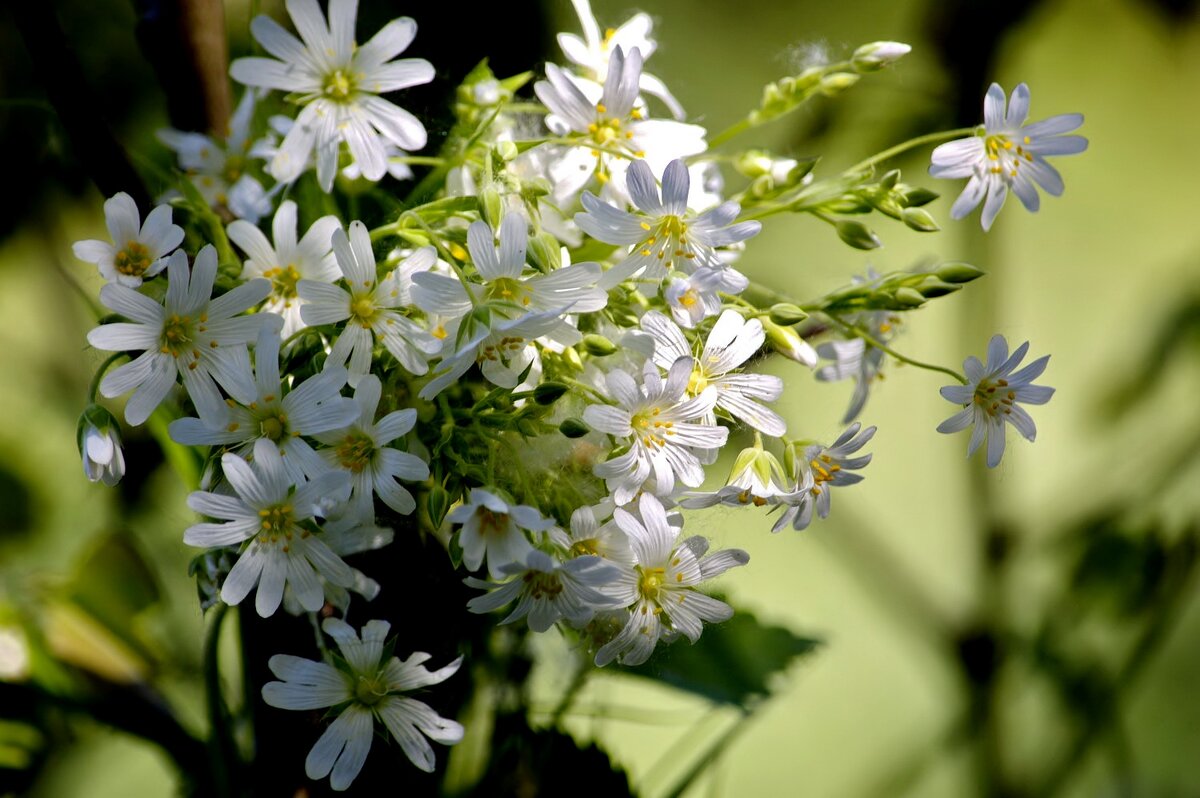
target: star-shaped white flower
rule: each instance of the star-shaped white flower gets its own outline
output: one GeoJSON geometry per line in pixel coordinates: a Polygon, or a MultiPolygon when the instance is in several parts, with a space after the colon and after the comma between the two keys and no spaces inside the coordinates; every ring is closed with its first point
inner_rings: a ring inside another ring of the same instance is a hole
{"type": "Polygon", "coordinates": [[[786,453],[792,477],[789,493],[769,497],[768,502],[786,507],[772,529],[775,533],[790,525],[798,532],[810,526],[814,513],[824,520],[831,510],[831,488],[852,485],[862,481],[864,476],[852,472],[866,467],[872,459],[871,454],[853,457],[875,435],[876,427],[871,426],[864,429],[857,422],[850,425],[830,447],[812,443],[801,450],[796,443],[786,453]]]}
{"type": "Polygon", "coordinates": [[[954,433],[972,426],[972,433],[968,448],[968,458],[986,439],[987,443],[987,464],[990,469],[998,465],[1005,451],[1006,422],[1014,427],[1029,441],[1035,441],[1036,427],[1032,419],[1019,403],[1038,405],[1047,403],[1054,393],[1054,388],[1032,384],[1045,370],[1050,356],[1043,356],[1016,372],[1030,345],[1026,341],[1009,355],[1008,343],[1002,335],[994,335],[989,342],[986,365],[973,356],[964,360],[964,371],[969,381],[966,385],[945,386],[939,391],[945,399],[963,406],[962,410],[942,423],[936,430],[945,433],[954,433]]]}
{"type": "Polygon", "coordinates": [[[211,294],[218,267],[215,249],[210,245],[200,250],[190,274],[185,252],[176,250],[167,263],[168,286],[162,305],[124,285],[111,283],[101,288],[100,299],[107,308],[133,321],[104,324],[88,332],[88,342],[99,349],[113,351],[143,351],[136,359],[106,374],[100,385],[100,393],[110,398],[134,391],[125,408],[125,419],[132,425],[142,424],[165,398],[179,376],[201,417],[222,418],[226,406],[215,384],[219,383],[235,400],[249,404],[256,394],[247,346],[265,325],[278,325],[280,318],[271,314],[239,315],[267,297],[271,288],[268,280],[252,280],[214,299],[211,294]]]}
{"type": "Polygon", "coordinates": [[[72,248],[75,256],[83,261],[96,264],[101,275],[110,282],[114,282],[132,289],[140,286],[144,279],[155,276],[166,267],[168,257],[183,241],[184,233],[181,227],[172,223],[172,208],[165,204],[153,209],[143,224],[136,204],[128,194],[121,192],[108,199],[104,205],[105,221],[113,243],[96,240],[77,241],[72,248]]]}
{"type": "Polygon", "coordinates": [[[470,492],[467,503],[455,508],[447,517],[448,522],[462,525],[459,536],[459,543],[463,552],[463,564],[471,571],[479,570],[486,558],[489,573],[495,580],[505,576],[504,566],[513,563],[524,563],[527,554],[534,549],[523,531],[544,532],[554,526],[553,520],[545,519],[537,509],[526,505],[513,505],[490,491],[474,487],[470,492]]]}
{"type": "Polygon", "coordinates": [[[314,533],[313,515],[332,499],[344,501],[350,489],[344,474],[330,470],[297,487],[285,468],[279,451],[269,439],[259,439],[254,446],[252,464],[232,452],[222,455],[221,466],[235,496],[202,491],[190,493],[188,504],[194,511],[221,520],[196,524],[185,530],[184,541],[187,545],[203,547],[233,546],[249,541],[223,583],[220,598],[229,605],[237,605],[257,586],[255,606],[260,617],[272,616],[282,602],[285,586],[290,586],[298,602],[308,612],[316,612],[325,604],[325,592],[318,575],[338,587],[351,587],[356,583],[352,569],[314,533]]]}
{"type": "Polygon", "coordinates": [[[468,601],[468,611],[480,614],[490,612],[517,600],[517,606],[500,622],[505,625],[527,617],[530,630],[543,633],[560,620],[565,620],[577,628],[589,622],[597,610],[614,608],[621,605],[601,590],[619,574],[619,569],[596,556],[586,555],[562,561],[536,549],[527,553],[524,562],[505,565],[501,570],[511,577],[507,582],[495,583],[468,577],[465,581],[468,586],[489,591],[468,601]]]}
{"type": "Polygon", "coordinates": [[[342,706],[334,720],[312,748],[305,762],[306,775],[313,780],[330,776],[330,786],[339,792],[348,788],[359,773],[372,746],[376,719],[381,722],[414,765],[426,772],[433,772],[436,758],[427,738],[448,745],[461,741],[464,731],[460,723],[441,717],[426,704],[402,694],[445,681],[461,667],[462,656],[434,672],[423,666],[432,656],[419,651],[402,660],[395,656],[382,660],[390,623],[372,619],[362,627],[361,639],[351,626],[336,618],[327,618],[321,626],[337,642],[345,668],[288,655],[274,655],[267,664],[280,680],[266,684],[262,690],[263,700],[272,707],[294,710],[324,709],[342,706]]]}
{"type": "Polygon", "coordinates": [[[1047,156],[1076,154],[1085,151],[1089,142],[1082,136],[1065,134],[1081,126],[1085,118],[1079,113],[1058,115],[1026,126],[1030,100],[1029,88],[1022,82],[1011,94],[1006,114],[1004,90],[994,82],[988,90],[984,104],[984,130],[978,135],[942,144],[933,151],[930,175],[942,178],[969,178],[967,185],[952,207],[951,218],[962,219],[981,202],[985,202],[980,222],[985,231],[990,228],[1010,189],[1017,195],[1028,211],[1038,211],[1040,202],[1037,186],[1053,196],[1060,196],[1064,189],[1061,174],[1045,160],[1047,156]]]}
{"type": "Polygon", "coordinates": [[[316,0],[287,0],[286,7],[303,43],[268,16],[257,16],[250,25],[256,40],[275,58],[251,57],[235,59],[229,71],[234,79],[247,85],[284,91],[296,95],[303,108],[268,167],[279,182],[292,182],[308,166],[310,154],[315,150],[318,182],[325,191],[330,191],[337,169],[340,144],[344,142],[365,178],[376,182],[388,171],[387,142],[409,151],[422,149],[428,140],[425,128],[415,116],[378,95],[429,82],[435,77],[432,65],[423,59],[391,60],[405,50],[416,35],[416,23],[408,17],[394,19],[365,44],[358,47],[354,40],[357,0],[330,0],[328,24],[316,0]]]}
{"type": "Polygon", "coordinates": [[[331,239],[333,232],[341,226],[336,216],[329,215],[316,220],[298,241],[297,206],[291,199],[280,203],[272,224],[273,245],[255,224],[240,220],[232,222],[227,229],[229,239],[247,254],[240,279],[266,278],[271,281],[271,294],[263,310],[282,316],[284,323],[280,336],[286,339],[305,326],[301,313],[302,300],[298,295],[297,286],[300,279],[331,283],[341,276],[332,248],[331,239]]]}

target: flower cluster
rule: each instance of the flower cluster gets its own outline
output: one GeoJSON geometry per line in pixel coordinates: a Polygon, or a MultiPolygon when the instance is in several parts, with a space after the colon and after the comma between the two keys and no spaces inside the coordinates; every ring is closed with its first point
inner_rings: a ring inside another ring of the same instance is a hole
{"type": "MultiPolygon", "coordinates": [[[[341,651],[318,662],[280,654],[269,661],[279,680],[262,687],[267,703],[289,710],[339,709],[305,763],[308,776],[344,790],[364,765],[378,719],[416,767],[434,769],[432,741],[460,741],[463,728],[403,693],[450,679],[463,659],[429,673],[425,653],[390,654],[432,646],[374,619],[356,631],[343,619],[386,589],[346,559],[391,540],[393,526],[419,527],[437,539],[474,594],[463,609],[542,633],[554,628],[586,647],[595,665],[638,665],[680,636],[693,643],[735,610],[707,593],[709,582],[750,557],[682,531],[696,511],[719,504],[777,514],[773,529],[802,529],[830,513],[831,490],[860,482],[874,428],[855,424],[888,357],[898,316],[979,276],[969,267],[874,275],[806,303],[771,296],[734,267],[766,217],[786,211],[832,214],[855,203],[925,230],[931,193],[899,182],[898,174],[834,176],[822,190],[801,163],[756,152],[737,159],[772,177],[726,199],[704,127],[692,124],[663,81],[642,70],[655,47],[645,14],[602,35],[585,0],[576,3],[584,34],[559,37],[570,66],[547,65],[526,101],[513,102],[529,76],[501,79],[478,67],[458,92],[458,123],[440,156],[409,156],[428,144],[423,122],[383,96],[434,79],[434,67],[422,59],[397,59],[417,34],[413,19],[395,19],[362,45],[356,45],[354,0],[287,0],[297,37],[266,16],[254,19],[251,33],[270,57],[239,58],[230,74],[248,88],[225,140],[171,130],[160,138],[178,153],[188,181],[145,217],[124,193],[104,204],[111,242],[83,241],[74,250],[108,280],[99,297],[112,316],[89,333],[89,344],[108,353],[93,393],[126,400],[123,418],[136,427],[158,414],[176,443],[209,452],[204,486],[187,505],[203,518],[183,531],[186,545],[230,554],[218,595],[233,606],[253,595],[256,613],[325,612],[324,631],[341,651]],[[789,420],[777,406],[785,381],[761,368],[773,352],[812,367],[827,358],[815,379],[857,381],[846,429],[830,446],[789,437],[789,420]],[[337,198],[351,181],[405,210],[385,218],[352,219],[337,198]],[[752,436],[723,485],[713,485],[713,467],[731,442],[752,436]],[[402,200],[410,163],[432,166],[427,185],[402,200]],[[319,208],[296,202],[314,192],[330,194],[319,208]],[[264,115],[272,100],[296,115],[264,115]],[[185,226],[203,243],[183,250],[185,226]]],[[[1027,175],[1057,194],[1042,156],[1082,150],[1061,119],[1022,128],[1029,93],[1021,86],[1002,121],[988,92],[988,135],[935,151],[935,175],[972,177],[952,216],[987,194],[986,228],[1009,187],[1036,208],[1027,175]]],[[[1006,420],[1032,441],[1033,423],[1017,403],[1043,403],[1053,390],[1032,385],[1047,359],[1015,372],[1026,346],[1011,355],[997,336],[985,365],[968,359],[963,384],[942,392],[965,409],[938,428],[950,432],[974,424],[971,451],[987,439],[989,466],[1001,459],[1006,420]]],[[[908,46],[881,41],[840,67],[814,68],[775,87],[746,125],[785,113],[815,91],[832,94],[905,55],[908,46]]],[[[125,470],[116,420],[93,403],[79,428],[87,478],[114,484],[125,470]]],[[[870,242],[854,221],[834,221],[846,241],[870,242]]]]}

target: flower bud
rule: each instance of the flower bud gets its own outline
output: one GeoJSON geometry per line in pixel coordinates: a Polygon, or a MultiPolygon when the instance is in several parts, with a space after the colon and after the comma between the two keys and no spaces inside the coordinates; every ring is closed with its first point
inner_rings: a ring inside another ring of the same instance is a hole
{"type": "Polygon", "coordinates": [[[543,231],[529,239],[528,252],[530,260],[536,268],[545,273],[549,273],[561,267],[561,245],[552,235],[543,231]]]}
{"type": "Polygon", "coordinates": [[[878,236],[863,223],[852,220],[841,220],[836,223],[836,230],[839,237],[845,243],[854,248],[867,250],[880,247],[882,243],[878,236]]]}
{"type": "Polygon", "coordinates": [[[509,162],[517,158],[520,153],[519,149],[513,140],[503,140],[496,144],[494,150],[498,157],[505,163],[509,162]]]}
{"type": "Polygon", "coordinates": [[[109,487],[116,485],[124,475],[125,465],[118,425],[111,413],[99,405],[93,404],[87,407],[81,415],[77,428],[77,443],[82,459],[84,473],[91,482],[101,481],[109,487]]]}
{"type": "Polygon", "coordinates": [[[904,203],[908,207],[917,207],[925,205],[936,199],[940,196],[937,192],[921,187],[905,187],[902,194],[904,203]]]}
{"type": "Polygon", "coordinates": [[[985,272],[969,264],[960,262],[951,262],[939,266],[935,272],[938,278],[948,283],[965,284],[985,275],[985,272]]]}
{"type": "Polygon", "coordinates": [[[896,289],[894,296],[899,305],[909,307],[918,307],[924,304],[926,299],[919,291],[909,287],[905,286],[896,289]]]}
{"type": "Polygon", "coordinates": [[[917,286],[916,290],[927,299],[939,298],[961,290],[962,286],[943,282],[933,277],[929,277],[924,280],[917,286]]]}
{"type": "Polygon", "coordinates": [[[780,303],[773,305],[770,309],[769,320],[778,325],[785,326],[789,326],[794,325],[808,318],[808,314],[796,305],[788,303],[780,303]]]}
{"type": "Polygon", "coordinates": [[[429,492],[427,498],[427,511],[434,528],[440,527],[450,507],[450,498],[449,494],[442,485],[435,482],[429,492]]]}
{"type": "Polygon", "coordinates": [[[911,51],[911,46],[900,42],[888,41],[879,41],[860,46],[852,56],[851,61],[855,69],[861,72],[870,72],[879,70],[896,61],[911,51]]]}
{"type": "Polygon", "coordinates": [[[768,318],[761,320],[768,341],[775,350],[786,357],[813,368],[819,360],[814,348],[806,342],[801,337],[793,328],[779,325],[768,318]]]}
{"type": "Polygon", "coordinates": [[[616,345],[606,337],[592,333],[584,336],[582,343],[585,350],[590,354],[596,356],[606,356],[612,354],[617,351],[616,345]]]}
{"type": "Polygon", "coordinates": [[[479,202],[483,218],[493,230],[498,230],[503,212],[503,203],[497,189],[493,186],[486,186],[479,193],[479,202]]]}
{"type": "Polygon", "coordinates": [[[554,381],[547,381],[536,386],[532,393],[534,401],[539,405],[545,406],[553,404],[556,401],[569,390],[569,386],[563,383],[554,381]]]}
{"type": "Polygon", "coordinates": [[[940,229],[932,215],[923,209],[910,207],[904,209],[901,213],[901,219],[909,228],[921,232],[934,232],[940,229]]]}
{"type": "Polygon", "coordinates": [[[568,438],[579,438],[589,433],[592,429],[582,420],[576,417],[572,417],[565,420],[559,425],[559,429],[562,434],[568,438]]]}
{"type": "Polygon", "coordinates": [[[853,73],[843,72],[835,72],[824,77],[821,81],[821,91],[827,96],[832,96],[853,86],[859,80],[859,76],[853,73]]]}

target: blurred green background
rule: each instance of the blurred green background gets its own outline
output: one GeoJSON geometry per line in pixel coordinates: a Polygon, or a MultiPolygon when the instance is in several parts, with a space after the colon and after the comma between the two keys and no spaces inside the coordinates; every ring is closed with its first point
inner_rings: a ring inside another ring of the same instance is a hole
{"type": "MultiPolygon", "coordinates": [[[[1199,506],[1200,225],[1195,222],[1200,160],[1189,155],[1200,127],[1200,29],[1193,4],[1063,0],[1008,5],[872,0],[845,3],[657,0],[595,3],[601,25],[617,25],[638,9],[653,14],[660,46],[647,68],[667,82],[692,116],[716,133],[756,104],[763,84],[797,70],[812,54],[846,55],[859,43],[880,39],[908,41],[915,49],[898,67],[735,142],[793,156],[822,155],[821,177],[914,134],[976,122],[986,81],[1031,85],[1033,119],[1079,110],[1086,115],[1087,154],[1057,160],[1068,188],[1032,216],[1012,201],[986,238],[973,218],[951,223],[947,209],[962,184],[927,177],[927,149],[897,160],[906,180],[944,193],[930,209],[944,225],[934,236],[872,219],[886,246],[869,254],[847,249],[816,219],[775,217],[741,261],[750,276],[800,299],[820,295],[870,267],[889,272],[932,259],[965,260],[988,270],[987,278],[908,316],[894,347],[914,358],[957,367],[996,331],[1053,357],[1043,381],[1059,390],[1051,404],[1035,409],[1038,443],[1014,442],[994,473],[964,459],[966,436],[938,436],[933,428],[954,409],[936,394],[945,379],[910,367],[889,367],[862,417],[879,428],[865,484],[835,494],[833,516],[804,532],[771,535],[765,518],[720,509],[695,520],[692,530],[752,553],[750,566],[721,580],[730,601],[764,619],[825,640],[823,647],[777,681],[773,696],[749,717],[615,674],[590,681],[566,723],[579,739],[598,739],[647,796],[659,796],[707,745],[736,730],[688,796],[1200,795],[1200,601],[1191,573],[1199,506]]],[[[72,240],[102,236],[101,196],[82,177],[52,116],[38,99],[18,37],[6,21],[0,121],[18,179],[8,181],[0,262],[0,676],[21,666],[4,636],[35,617],[58,655],[114,680],[151,678],[193,732],[204,730],[200,661],[203,624],[186,568],[184,489],[168,465],[144,474],[137,461],[154,447],[144,430],[127,435],[129,473],[118,492],[85,482],[73,439],[96,355],[84,343],[93,318],[72,282],[94,295],[100,278],[70,254],[72,240]],[[148,586],[142,596],[107,595],[105,579],[129,579],[148,586]]],[[[0,722],[0,794],[18,764],[43,761],[40,778],[11,788],[53,798],[173,795],[175,774],[158,750],[97,724],[75,722],[52,737],[0,722]]],[[[133,44],[130,3],[61,3],[62,21],[129,147],[149,152],[148,131],[165,123],[162,99],[133,44]]],[[[836,436],[851,386],[816,384],[801,365],[772,361],[767,367],[789,383],[782,406],[792,434],[828,441],[836,436]]],[[[547,30],[579,30],[567,1],[510,8],[511,25],[545,13],[547,30]]],[[[549,706],[563,686],[562,652],[549,640],[537,684],[549,706]]],[[[227,24],[242,37],[249,8],[229,3],[227,24]]],[[[376,14],[424,16],[421,7],[387,7],[376,14]]],[[[489,46],[503,52],[507,40],[500,30],[489,46]]]]}

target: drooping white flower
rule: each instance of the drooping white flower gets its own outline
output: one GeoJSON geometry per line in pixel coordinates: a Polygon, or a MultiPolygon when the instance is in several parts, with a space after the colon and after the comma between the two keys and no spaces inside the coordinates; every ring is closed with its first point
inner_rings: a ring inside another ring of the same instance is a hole
{"type": "Polygon", "coordinates": [[[792,492],[796,486],[789,484],[785,468],[773,454],[763,448],[761,437],[756,435],[755,445],[740,452],[733,465],[726,485],[713,492],[692,492],[680,501],[681,506],[688,508],[705,508],[720,504],[731,506],[745,506],[751,504],[760,507],[769,503],[775,498],[792,492]]]}
{"type": "Polygon", "coordinates": [[[769,503],[783,505],[785,509],[771,530],[776,533],[789,525],[801,532],[810,525],[815,510],[817,516],[823,519],[830,513],[832,488],[848,486],[862,481],[864,476],[850,472],[864,468],[871,462],[872,454],[850,457],[871,440],[876,431],[874,426],[863,429],[857,422],[850,425],[830,447],[812,443],[800,451],[796,444],[786,453],[792,480],[789,493],[769,497],[769,503]]]}
{"type": "MultiPolygon", "coordinates": [[[[650,36],[654,23],[648,14],[638,13],[616,28],[607,28],[602,35],[588,0],[571,0],[583,30],[583,39],[571,33],[558,33],[557,40],[567,59],[582,68],[583,77],[602,85],[607,80],[610,58],[615,48],[620,47],[627,53],[637,48],[645,61],[649,59],[658,46],[650,36]]],[[[642,72],[638,84],[640,90],[661,99],[676,120],[684,119],[684,110],[678,101],[670,92],[662,80],[648,73],[642,72]]]]}
{"type": "Polygon", "coordinates": [[[285,321],[280,335],[286,339],[305,326],[300,310],[304,301],[298,297],[297,286],[300,279],[331,283],[341,276],[332,248],[331,239],[333,232],[341,226],[338,219],[331,215],[320,218],[297,240],[297,206],[293,200],[284,200],[273,218],[273,243],[253,224],[240,220],[232,222],[227,230],[230,240],[247,254],[240,279],[266,278],[271,281],[271,294],[263,309],[281,316],[285,321]]]}
{"type": "Polygon", "coordinates": [[[661,172],[671,160],[697,154],[706,150],[704,127],[667,120],[645,119],[644,105],[637,100],[643,55],[635,48],[627,52],[615,46],[610,54],[608,71],[602,90],[597,94],[589,83],[573,79],[567,72],[552,64],[546,66],[546,80],[535,83],[535,93],[551,112],[545,121],[553,134],[578,141],[578,145],[554,145],[548,169],[557,205],[564,208],[594,176],[603,187],[603,193],[619,202],[629,201],[624,173],[634,159],[646,159],[654,172],[661,172]]]}
{"type": "Polygon", "coordinates": [[[688,209],[687,203],[690,181],[688,171],[682,160],[673,160],[663,171],[661,199],[652,168],[644,161],[634,161],[627,170],[628,190],[639,212],[631,213],[609,204],[586,192],[581,199],[586,212],[575,214],[575,223],[591,236],[606,243],[632,246],[625,258],[602,276],[599,286],[608,289],[627,279],[638,276],[650,280],[662,280],[672,269],[690,273],[700,267],[725,268],[715,249],[749,239],[762,229],[758,221],[733,222],[741,211],[738,203],[730,201],[698,215],[688,209]]]}
{"type": "Polygon", "coordinates": [[[262,438],[254,444],[252,464],[233,452],[222,455],[222,470],[235,496],[197,490],[188,496],[188,506],[196,512],[221,520],[196,524],[185,530],[184,543],[201,547],[233,546],[249,541],[223,583],[220,598],[229,605],[237,605],[257,586],[255,609],[262,618],[272,615],[282,602],[285,586],[289,586],[300,605],[310,613],[320,610],[326,599],[318,574],[332,584],[347,588],[354,584],[353,571],[314,533],[313,516],[331,496],[344,501],[349,491],[348,479],[341,472],[327,471],[296,487],[274,442],[262,438]]]}
{"type": "Polygon", "coordinates": [[[92,404],[83,412],[77,433],[77,439],[85,475],[93,483],[99,481],[110,487],[115,486],[125,474],[125,464],[118,425],[116,421],[108,411],[98,405],[92,404]]]}
{"type": "Polygon", "coordinates": [[[168,257],[183,241],[184,233],[181,227],[172,223],[172,208],[165,204],[153,209],[143,224],[136,204],[128,194],[119,192],[104,203],[105,220],[112,243],[95,240],[78,241],[73,246],[73,252],[79,260],[96,264],[101,275],[110,282],[131,288],[138,288],[146,278],[155,276],[166,267],[168,257]]]}
{"type": "Polygon", "coordinates": [[[693,449],[708,450],[723,446],[729,436],[726,428],[703,423],[715,407],[718,397],[717,388],[710,386],[689,398],[688,388],[695,365],[694,358],[687,356],[674,361],[664,380],[653,361],[645,365],[641,387],[625,372],[615,368],[606,376],[606,387],[617,406],[594,404],[584,409],[583,418],[594,429],[612,435],[629,448],[624,454],[596,465],[592,472],[605,479],[616,503],[621,506],[632,500],[649,477],[654,477],[651,489],[658,496],[670,496],[677,480],[690,487],[698,487],[704,479],[703,467],[693,449]]]}
{"type": "Polygon", "coordinates": [[[278,325],[280,318],[271,314],[239,315],[266,298],[271,288],[268,280],[252,280],[214,299],[211,294],[218,267],[215,249],[210,244],[201,250],[189,275],[186,253],[176,250],[168,261],[168,286],[162,305],[124,285],[110,283],[102,288],[99,299],[107,308],[133,321],[104,324],[88,332],[88,342],[99,349],[111,351],[143,351],[136,359],[106,374],[100,385],[100,393],[110,398],[134,391],[125,408],[125,419],[132,425],[142,424],[165,398],[179,376],[201,417],[220,418],[226,408],[215,383],[219,383],[235,400],[249,404],[256,396],[247,347],[264,325],[278,325]]]}
{"type": "Polygon", "coordinates": [[[303,172],[315,150],[318,182],[325,191],[330,191],[337,170],[340,145],[344,141],[365,178],[373,181],[381,179],[388,169],[386,143],[411,151],[423,148],[428,140],[425,128],[415,116],[378,95],[429,82],[435,77],[432,65],[423,59],[391,60],[405,50],[416,35],[416,22],[406,17],[393,20],[361,47],[354,42],[357,0],[330,0],[328,24],[316,0],[287,0],[286,7],[303,43],[267,16],[258,16],[251,22],[251,32],[272,58],[250,57],[234,60],[230,72],[234,79],[247,85],[293,93],[303,108],[268,167],[279,182],[291,182],[303,172]]]}
{"type": "Polygon", "coordinates": [[[282,380],[279,366],[280,336],[273,328],[260,331],[255,351],[255,376],[256,396],[251,402],[240,404],[228,399],[226,415],[216,418],[181,418],[170,423],[169,432],[172,439],[183,445],[237,445],[236,452],[245,458],[251,457],[257,441],[265,439],[275,443],[290,478],[296,485],[327,470],[327,465],[304,438],[344,427],[358,416],[358,407],[353,400],[339,395],[347,377],[346,371],[339,367],[327,369],[287,389],[288,381],[282,380]]]}
{"type": "Polygon", "coordinates": [[[382,386],[378,377],[370,373],[359,382],[352,403],[357,412],[353,420],[342,428],[314,435],[326,448],[321,453],[331,467],[343,470],[349,474],[352,488],[346,515],[365,523],[375,523],[374,498],[376,494],[390,508],[404,516],[414,511],[416,505],[412,494],[397,480],[422,481],[429,476],[428,466],[420,457],[391,447],[387,445],[405,435],[415,426],[417,411],[410,408],[395,411],[376,421],[375,417],[382,394],[382,386]]]}
{"type": "Polygon", "coordinates": [[[157,138],[177,155],[178,163],[209,206],[225,208],[238,218],[254,224],[271,209],[272,203],[259,181],[247,172],[253,141],[251,128],[255,107],[255,91],[246,89],[229,122],[228,136],[212,136],[196,132],[186,132],[168,128],[156,132],[157,138]]]}
{"type": "Polygon", "coordinates": [[[467,606],[469,611],[480,614],[490,612],[517,600],[517,606],[500,623],[507,624],[526,618],[530,629],[535,632],[544,632],[561,619],[579,628],[591,620],[596,611],[621,606],[601,590],[619,574],[618,569],[597,556],[585,555],[561,561],[536,548],[526,554],[524,562],[506,564],[501,570],[512,578],[502,583],[490,582],[469,577],[465,581],[468,586],[489,591],[469,600],[467,606]]]}
{"type": "Polygon", "coordinates": [[[274,655],[267,664],[281,681],[270,682],[262,688],[263,701],[276,708],[295,710],[311,710],[344,706],[307,755],[305,766],[307,776],[313,780],[330,776],[330,786],[337,791],[348,789],[370,753],[376,720],[381,722],[414,765],[426,772],[433,772],[436,758],[427,738],[448,745],[461,741],[464,731],[460,723],[441,717],[426,704],[402,694],[445,681],[461,667],[462,657],[433,672],[423,666],[432,656],[417,651],[404,660],[394,656],[383,662],[384,646],[391,624],[375,619],[363,625],[361,637],[346,622],[328,617],[321,628],[336,641],[346,667],[342,669],[324,662],[313,661],[289,655],[274,655]]]}
{"type": "MultiPolygon", "coordinates": [[[[711,385],[716,391],[716,408],[770,436],[780,437],[786,433],[786,423],[777,413],[762,405],[760,401],[774,401],[782,394],[783,382],[778,376],[736,371],[762,349],[766,337],[759,319],[747,319],[735,310],[727,309],[721,315],[709,333],[702,352],[695,360],[687,389],[688,395],[697,396],[711,385]]],[[[658,312],[651,311],[642,316],[641,325],[655,340],[654,360],[661,369],[668,370],[682,358],[691,358],[692,350],[681,329],[669,319],[658,312]]],[[[716,424],[715,417],[711,412],[704,420],[710,424],[716,424]]]]}
{"type": "Polygon", "coordinates": [[[325,366],[332,367],[347,365],[350,385],[354,388],[370,371],[374,344],[378,339],[406,370],[417,376],[428,372],[428,358],[441,348],[441,343],[415,322],[398,312],[403,305],[399,279],[419,264],[432,264],[437,257],[433,247],[419,248],[401,265],[377,282],[376,261],[367,229],[360,220],[350,223],[349,236],[339,228],[333,232],[332,247],[346,284],[345,288],[315,280],[303,279],[297,283],[297,293],[306,303],[301,308],[301,318],[305,324],[316,326],[345,322],[331,349],[325,366]]]}
{"type": "MultiPolygon", "coordinates": [[[[857,418],[865,406],[872,384],[885,379],[882,370],[885,360],[885,353],[880,349],[869,344],[862,338],[850,338],[824,342],[816,347],[816,351],[819,356],[832,362],[815,370],[816,380],[824,382],[835,382],[847,379],[854,379],[855,385],[850,404],[842,420],[842,424],[849,424],[857,418]]],[[[888,311],[870,311],[856,314],[848,319],[848,323],[866,330],[874,340],[886,343],[895,337],[900,318],[888,311]]],[[[858,277],[854,282],[863,282],[858,277]]]]}
{"type": "Polygon", "coordinates": [[[638,502],[638,517],[620,507],[614,511],[614,519],[628,537],[636,559],[630,578],[624,581],[622,594],[613,596],[628,608],[625,626],[615,637],[596,652],[595,661],[599,667],[617,660],[626,665],[639,665],[647,660],[660,639],[672,639],[681,633],[694,644],[702,634],[703,622],[721,622],[733,616],[733,609],[727,604],[695,590],[699,584],[749,560],[747,552],[735,549],[721,550],[705,556],[709,544],[701,537],[679,540],[680,530],[670,525],[662,504],[653,496],[643,493],[638,502]]]}
{"type": "Polygon", "coordinates": [[[553,527],[554,521],[544,518],[536,508],[525,505],[512,505],[492,492],[479,488],[472,488],[466,503],[452,510],[447,516],[448,522],[462,525],[459,536],[459,543],[463,552],[463,562],[469,571],[477,571],[486,558],[489,573],[494,580],[505,576],[503,567],[511,563],[523,563],[533,548],[523,531],[544,532],[553,527]]]}
{"type": "Polygon", "coordinates": [[[990,469],[998,465],[1005,450],[1006,422],[1014,426],[1023,437],[1032,442],[1036,436],[1036,427],[1032,419],[1019,403],[1038,405],[1047,403],[1054,393],[1054,388],[1032,384],[1045,370],[1050,356],[1043,356],[1014,373],[1028,351],[1029,345],[1027,341],[1009,355],[1008,343],[1002,335],[994,335],[989,342],[986,365],[972,355],[963,362],[968,384],[943,387],[940,392],[944,399],[963,406],[962,410],[938,426],[938,432],[954,433],[972,426],[972,433],[968,448],[968,458],[987,439],[987,464],[990,469]]]}
{"type": "Polygon", "coordinates": [[[1088,147],[1088,139],[1077,135],[1063,135],[1078,128],[1084,121],[1083,115],[1078,113],[1058,115],[1026,126],[1031,95],[1026,84],[1019,84],[1010,97],[1006,114],[1004,90],[994,82],[988,90],[984,104],[984,130],[977,135],[943,144],[933,150],[930,175],[942,178],[969,178],[967,185],[951,208],[951,218],[961,219],[984,201],[981,223],[985,231],[989,229],[1011,189],[1030,213],[1038,210],[1040,202],[1037,186],[1053,196],[1061,196],[1064,186],[1061,176],[1045,157],[1081,153],[1088,147]]]}

